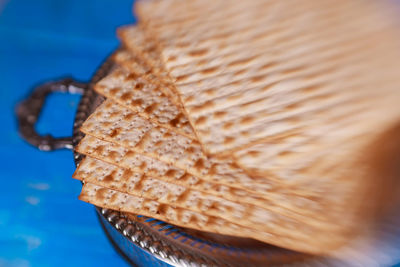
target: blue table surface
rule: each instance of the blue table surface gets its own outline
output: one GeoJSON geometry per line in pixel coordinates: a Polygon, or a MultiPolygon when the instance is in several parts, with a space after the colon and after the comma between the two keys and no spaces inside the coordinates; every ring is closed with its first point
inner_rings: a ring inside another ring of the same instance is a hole
{"type": "MultiPolygon", "coordinates": [[[[132,13],[132,0],[0,0],[0,116],[2,128],[0,132],[0,182],[0,266],[128,266],[113,249],[101,229],[92,206],[77,199],[81,188],[80,182],[70,178],[74,170],[72,152],[65,150],[48,153],[39,151],[21,140],[17,133],[14,109],[17,102],[24,98],[34,85],[50,79],[66,76],[72,76],[83,81],[87,81],[101,62],[119,44],[115,32],[118,26],[135,22],[132,13]]],[[[37,127],[39,133],[51,133],[56,136],[64,136],[71,135],[73,118],[79,97],[57,94],[49,98],[37,127]]]]}

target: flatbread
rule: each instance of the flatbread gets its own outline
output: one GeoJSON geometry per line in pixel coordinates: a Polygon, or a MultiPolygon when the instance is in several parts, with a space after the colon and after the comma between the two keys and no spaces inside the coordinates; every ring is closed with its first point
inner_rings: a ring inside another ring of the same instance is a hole
{"type": "MultiPolygon", "coordinates": [[[[305,221],[312,224],[316,223],[318,226],[332,222],[332,216],[326,212],[326,208],[332,201],[327,203],[326,200],[314,195],[312,188],[321,190],[324,186],[326,190],[331,190],[328,184],[322,183],[323,187],[317,183],[304,185],[293,188],[283,187],[258,195],[248,191],[227,185],[220,184],[213,182],[208,182],[201,178],[188,174],[181,170],[171,165],[166,164],[158,160],[127,149],[114,143],[110,143],[90,136],[85,136],[75,150],[80,153],[99,160],[119,167],[123,169],[129,169],[131,172],[140,173],[168,183],[202,192],[231,201],[240,203],[253,205],[266,210],[286,215],[292,218],[305,221]]],[[[131,182],[127,181],[132,186],[136,180],[131,182]]],[[[122,190],[114,187],[112,189],[122,190]]],[[[101,174],[95,176],[99,178],[101,174]]],[[[107,185],[100,184],[102,187],[107,185]]],[[[120,186],[125,187],[122,183],[120,186]]]]}
{"type": "Polygon", "coordinates": [[[95,85],[94,89],[100,94],[112,99],[138,113],[156,124],[187,136],[193,139],[195,138],[193,131],[186,117],[178,107],[170,101],[170,100],[165,94],[161,92],[162,84],[154,82],[154,78],[149,77],[147,74],[138,72],[130,72],[118,67],[95,85]]]}
{"type": "Polygon", "coordinates": [[[344,244],[371,223],[381,199],[384,186],[376,183],[377,178],[387,181],[378,170],[386,169],[387,154],[368,155],[385,143],[381,140],[395,138],[399,131],[392,131],[400,117],[400,92],[397,88],[400,75],[400,43],[390,14],[378,4],[367,0],[337,1],[298,0],[296,4],[276,0],[236,1],[178,0],[150,1],[137,3],[140,26],[123,28],[118,32],[125,48],[113,57],[118,65],[112,73],[97,84],[96,91],[110,99],[98,108],[82,126],[82,131],[88,135],[76,149],[87,156],[75,174],[76,178],[86,181],[81,198],[94,204],[127,212],[134,212],[198,230],[249,237],[288,248],[314,253],[325,253],[344,244]]]}
{"type": "MultiPolygon", "coordinates": [[[[324,233],[329,232],[331,233],[339,231],[338,235],[343,234],[342,230],[346,232],[345,236],[350,237],[349,231],[355,216],[359,218],[358,212],[347,212],[352,208],[358,205],[349,208],[348,203],[358,203],[362,186],[354,183],[357,180],[346,181],[331,179],[327,179],[322,176],[320,181],[308,181],[304,183],[298,183],[293,186],[280,191],[273,195],[275,207],[285,214],[287,214],[294,211],[298,216],[308,216],[307,221],[309,223],[315,222],[320,225],[325,224],[327,221],[331,223],[331,227],[329,231],[321,231],[324,233]]],[[[122,117],[127,116],[130,111],[128,110],[117,112],[116,108],[122,108],[108,99],[103,105],[99,107],[85,123],[81,129],[86,133],[112,142],[114,141],[127,148],[151,158],[163,161],[161,155],[156,156],[155,151],[162,154],[164,150],[160,149],[154,149],[154,145],[147,141],[143,142],[143,136],[158,136],[157,142],[161,140],[162,134],[152,134],[148,135],[147,132],[152,130],[152,126],[147,124],[148,122],[139,117],[135,118],[131,116],[129,125],[119,124],[125,120],[116,118],[117,124],[110,123],[109,114],[122,114],[122,117]]],[[[104,145],[99,151],[101,159],[105,158],[110,151],[113,155],[114,159],[119,153],[120,155],[114,163],[119,164],[124,161],[125,157],[129,162],[129,157],[123,156],[129,151],[122,148],[118,150],[113,150],[113,145],[104,145]]],[[[249,184],[258,196],[269,198],[270,185],[261,180],[258,184],[251,180],[249,184]]],[[[249,185],[228,175],[220,176],[226,179],[233,179],[225,184],[246,190],[249,185]]],[[[177,139],[173,139],[170,146],[166,146],[170,152],[180,151],[173,147],[181,142],[177,139]]],[[[81,152],[86,153],[91,150],[94,151],[98,148],[95,147],[91,149],[82,149],[81,152]]],[[[164,162],[176,166],[177,161],[166,162],[164,157],[164,162]]],[[[198,177],[205,179],[205,175],[198,174],[198,177]]],[[[220,183],[223,178],[213,180],[220,183]]],[[[319,232],[318,229],[314,228],[314,233],[319,232]]],[[[328,178],[333,178],[331,174],[328,178]]],[[[166,138],[171,137],[167,134],[166,138]]],[[[306,223],[305,219],[302,223],[306,223]]]]}
{"type": "Polygon", "coordinates": [[[168,164],[153,157],[148,156],[126,148],[118,144],[98,139],[92,136],[88,135],[84,137],[76,148],[77,152],[118,166],[122,168],[127,168],[131,170],[153,176],[163,181],[187,187],[235,201],[241,200],[245,203],[256,204],[262,207],[267,205],[268,201],[268,196],[260,197],[244,189],[205,180],[201,177],[199,177],[189,174],[183,170],[178,168],[171,164],[168,164]]]}
{"type": "MultiPolygon", "coordinates": [[[[208,5],[195,3],[184,6],[192,18],[176,15],[182,7],[174,0],[161,3],[157,1],[139,2],[136,7],[141,22],[149,33],[157,39],[166,69],[174,80],[194,130],[207,153],[229,155],[234,151],[239,151],[257,143],[269,144],[276,134],[285,134],[309,122],[309,113],[321,116],[318,112],[324,112],[329,109],[351,108],[356,102],[364,102],[365,106],[378,103],[387,103],[388,98],[399,97],[395,81],[399,74],[394,58],[398,58],[399,42],[394,30],[394,22],[387,16],[389,11],[371,1],[299,1],[295,8],[289,3],[278,1],[261,1],[261,7],[247,1],[231,3],[245,15],[234,20],[228,2],[226,10],[217,8],[223,1],[211,1],[208,5]],[[382,69],[384,64],[388,64],[382,75],[369,75],[382,69]],[[385,92],[375,96],[377,86],[382,87],[385,92]],[[157,16],[167,9],[169,14],[157,16]],[[212,9],[215,13],[205,15],[212,9]],[[213,18],[209,22],[208,15],[213,18]]],[[[318,122],[318,127],[333,125],[328,115],[318,122]]],[[[241,166],[253,173],[254,168],[245,161],[238,160],[241,166]]],[[[259,160],[253,161],[253,165],[263,161],[262,152],[259,160]]],[[[241,158],[245,152],[241,152],[236,158],[241,158]]]]}
{"type": "Polygon", "coordinates": [[[139,74],[145,71],[146,75],[152,77],[157,76],[160,84],[162,84],[159,89],[176,105],[181,107],[181,102],[173,84],[169,76],[160,60],[160,55],[153,41],[146,37],[141,27],[136,25],[132,26],[124,26],[118,29],[117,33],[120,38],[127,39],[127,42],[122,45],[129,47],[129,55],[127,54],[125,48],[113,57],[117,62],[126,63],[122,65],[127,66],[130,71],[139,74]]]}
{"type": "MultiPolygon", "coordinates": [[[[151,217],[175,224],[175,225],[194,229],[202,231],[210,231],[214,233],[243,237],[248,237],[272,244],[277,244],[294,249],[300,246],[303,251],[319,254],[325,252],[319,245],[325,240],[326,241],[326,236],[320,237],[324,240],[321,240],[311,232],[307,233],[300,233],[297,231],[292,231],[294,237],[277,236],[271,233],[262,232],[243,227],[216,217],[209,216],[173,206],[160,203],[156,201],[123,193],[89,183],[85,183],[82,189],[79,199],[101,207],[126,212],[139,214],[151,217]],[[304,235],[308,236],[311,241],[303,245],[304,235]]],[[[333,240],[343,242],[336,234],[329,239],[329,245],[331,245],[333,240]]],[[[279,225],[285,227],[283,224],[276,224],[277,229],[279,225]]]]}
{"type": "MultiPolygon", "coordinates": [[[[271,226],[268,221],[274,221],[277,217],[285,224],[290,223],[300,228],[307,217],[291,212],[287,212],[277,209],[272,202],[264,201],[265,205],[263,208],[254,205],[241,202],[233,201],[204,192],[160,180],[156,177],[149,174],[119,167],[96,159],[87,157],[79,166],[73,177],[80,180],[108,188],[131,195],[148,198],[159,202],[165,204],[183,208],[204,214],[219,217],[229,221],[234,222],[239,225],[260,231],[285,235],[287,230],[275,225],[271,226]]],[[[308,218],[306,227],[316,227],[320,231],[328,226],[331,231],[334,229],[331,222],[319,223],[312,218],[308,218]]]]}
{"type": "Polygon", "coordinates": [[[204,155],[198,142],[185,136],[176,133],[160,127],[135,113],[107,99],[82,125],[81,131],[85,133],[110,142],[114,142],[122,146],[172,165],[184,170],[188,173],[198,177],[202,177],[206,180],[243,188],[256,192],[264,193],[271,189],[271,181],[263,178],[258,179],[254,179],[245,173],[233,163],[228,160],[221,161],[213,158],[209,158],[204,155]]]}

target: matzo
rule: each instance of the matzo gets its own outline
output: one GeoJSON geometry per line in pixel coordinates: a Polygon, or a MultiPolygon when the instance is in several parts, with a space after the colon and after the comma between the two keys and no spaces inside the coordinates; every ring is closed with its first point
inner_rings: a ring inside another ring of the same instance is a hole
{"type": "MultiPolygon", "coordinates": [[[[244,188],[248,190],[254,190],[259,196],[268,198],[273,197],[277,206],[284,212],[294,211],[301,216],[308,216],[310,221],[314,220],[335,222],[336,226],[343,227],[351,222],[353,217],[353,213],[346,213],[349,208],[346,204],[354,192],[354,187],[350,187],[350,183],[339,183],[335,180],[331,181],[332,175],[327,175],[321,176],[319,180],[312,183],[297,183],[291,188],[286,188],[282,185],[286,189],[275,194],[270,194],[271,190],[270,182],[264,178],[257,181],[251,180],[247,182],[243,179],[239,180],[236,173],[225,172],[220,178],[216,179],[212,177],[207,178],[218,182],[225,181],[227,185],[238,188],[244,188]],[[335,218],[340,218],[340,223],[337,223],[335,218]]],[[[134,117],[129,118],[133,125],[121,124],[122,119],[114,118],[115,124],[110,123],[108,114],[113,114],[117,113],[125,116],[130,112],[129,110],[116,112],[117,109],[122,109],[117,104],[107,101],[99,108],[95,112],[85,123],[82,129],[88,134],[93,135],[114,142],[150,157],[154,159],[160,159],[163,157],[155,153],[163,152],[159,149],[154,149],[154,145],[141,141],[143,136],[145,136],[152,126],[146,127],[146,121],[139,117],[137,121],[133,120],[134,117]],[[151,149],[146,152],[146,148],[151,149]],[[144,126],[145,131],[142,130],[144,126]]],[[[124,160],[130,161],[130,157],[123,156],[127,153],[132,155],[132,151],[130,152],[122,147],[115,150],[116,145],[103,145],[101,150],[95,147],[78,150],[81,152],[96,156],[103,160],[116,160],[110,163],[119,164],[124,164],[123,167],[131,167],[124,160]],[[107,157],[108,152],[112,153],[113,157],[107,157]]],[[[170,153],[175,152],[174,146],[179,143],[175,139],[170,146],[170,153]]],[[[177,163],[170,160],[170,163],[175,165],[177,163]]],[[[199,173],[197,177],[205,177],[199,173]]],[[[163,134],[158,134],[160,139],[163,134]]],[[[168,134],[165,138],[172,137],[168,134]]],[[[164,162],[169,161],[164,158],[164,162]]],[[[98,143],[102,141],[95,141],[98,143]]]]}
{"type": "MultiPolygon", "coordinates": [[[[349,107],[354,101],[342,102],[351,99],[358,99],[365,96],[371,105],[387,98],[399,97],[393,83],[387,82],[395,80],[399,75],[394,58],[398,58],[399,44],[394,32],[392,21],[384,16],[387,12],[371,1],[299,1],[295,8],[289,3],[278,1],[264,1],[266,9],[262,9],[267,15],[260,15],[260,8],[255,8],[246,1],[232,6],[240,6],[249,19],[239,22],[228,16],[230,8],[219,10],[208,25],[204,11],[211,7],[197,8],[188,4],[189,11],[199,15],[177,23],[168,23],[169,19],[175,22],[175,18],[165,15],[152,22],[152,11],[144,12],[148,7],[146,2],[139,2],[137,6],[140,18],[160,42],[166,68],[176,81],[176,87],[180,94],[192,124],[204,148],[210,153],[226,153],[230,150],[238,150],[255,142],[268,143],[269,136],[274,135],[276,129],[283,133],[294,128],[292,120],[302,120],[306,123],[307,116],[299,118],[288,114],[299,112],[282,104],[291,99],[296,101],[300,97],[316,99],[310,102],[303,101],[297,106],[332,109],[336,107],[349,107]],[[377,96],[368,95],[368,91],[380,85],[385,92],[377,96]],[[271,124],[277,111],[288,119],[271,124]],[[387,62],[383,79],[378,75],[369,75],[376,72],[387,62]],[[336,104],[323,101],[333,96],[338,98],[336,104]],[[269,92],[271,87],[282,93],[273,95],[269,92]],[[222,38],[216,38],[222,34],[227,34],[222,38]],[[196,54],[197,49],[204,52],[196,54]],[[275,5],[273,11],[268,9],[275,5]],[[301,92],[297,92],[301,88],[305,89],[301,92]]],[[[177,7],[175,1],[168,1],[162,4],[154,0],[150,5],[154,7],[153,12],[157,13],[166,8],[173,14],[177,7]]],[[[221,1],[214,1],[208,5],[218,6],[221,1]]],[[[246,162],[241,162],[242,167],[247,168],[246,162]]],[[[324,123],[331,124],[328,118],[324,123]]]]}
{"type": "Polygon", "coordinates": [[[98,139],[87,134],[76,148],[77,152],[99,159],[124,168],[128,168],[132,170],[154,176],[164,181],[188,187],[236,201],[240,200],[246,203],[257,204],[262,207],[267,204],[268,196],[264,195],[263,198],[241,188],[233,187],[229,184],[226,185],[204,180],[203,178],[192,175],[181,169],[152,157],[150,157],[126,148],[115,143],[112,143],[98,139]]]}
{"type": "MultiPolygon", "coordinates": [[[[361,194],[374,180],[366,170],[375,164],[364,160],[363,155],[370,144],[399,122],[400,108],[396,103],[400,100],[399,82],[400,70],[398,61],[400,44],[396,29],[398,25],[388,8],[375,1],[299,1],[295,4],[281,1],[264,1],[265,6],[255,8],[247,1],[232,4],[241,7],[241,12],[247,15],[234,20],[229,8],[221,10],[209,16],[202,12],[210,7],[199,8],[191,5],[186,6],[190,13],[199,13],[188,18],[158,17],[153,21],[152,11],[146,9],[151,6],[155,13],[167,8],[173,15],[180,7],[173,0],[162,3],[153,0],[148,7],[146,2],[138,2],[137,7],[140,19],[157,41],[166,69],[173,78],[189,119],[204,150],[209,153],[235,158],[239,165],[253,176],[296,183],[300,181],[318,181],[323,177],[342,197],[361,194]]],[[[349,210],[354,210],[358,203],[350,201],[349,210]]],[[[216,0],[207,4],[218,6],[221,2],[216,0]]]]}
{"type": "MultiPolygon", "coordinates": [[[[160,180],[156,177],[146,174],[119,168],[114,165],[108,164],[98,160],[90,158],[86,158],[78,168],[73,177],[80,180],[115,190],[124,193],[157,201],[157,202],[183,208],[204,214],[219,217],[245,227],[261,231],[284,234],[287,230],[275,225],[275,223],[271,226],[269,222],[278,219],[284,224],[289,223],[293,224],[293,227],[303,225],[307,217],[274,209],[274,204],[266,202],[264,208],[239,202],[234,202],[226,199],[160,180]]],[[[315,227],[315,232],[325,229],[334,232],[338,225],[330,221],[327,223],[315,222],[312,218],[308,218],[306,227],[315,227]]]]}
{"type": "MultiPolygon", "coordinates": [[[[147,66],[155,74],[160,75],[165,78],[168,77],[164,70],[164,67],[161,63],[159,55],[154,43],[148,39],[140,27],[136,25],[130,26],[123,26],[119,28],[117,32],[118,36],[127,40],[127,42],[123,42],[123,44],[129,51],[131,55],[135,57],[138,62],[142,65],[147,66]]],[[[176,95],[172,94],[171,97],[176,97],[176,95]]]]}
{"type": "Polygon", "coordinates": [[[243,231],[245,236],[286,247],[315,253],[324,252],[343,244],[363,226],[370,224],[368,208],[380,201],[374,191],[383,192],[375,178],[387,179],[380,171],[388,160],[386,154],[367,155],[380,149],[370,147],[375,141],[378,148],[386,144],[381,139],[396,137],[398,130],[387,136],[388,131],[399,122],[399,92],[395,92],[399,79],[399,41],[393,35],[392,26],[377,6],[367,1],[335,1],[299,0],[296,4],[280,1],[165,0],[138,3],[142,26],[122,29],[120,33],[126,50],[114,56],[115,62],[123,66],[102,81],[96,90],[109,98],[88,120],[81,129],[88,134],[76,150],[99,160],[87,158],[78,170],[77,178],[88,181],[83,198],[98,204],[128,212],[136,212],[182,225],[182,216],[167,217],[166,212],[191,214],[185,226],[219,233],[220,228],[214,228],[214,217],[228,227],[222,232],[243,231]],[[178,199],[187,193],[188,199],[178,199]],[[239,194],[244,194],[243,200],[238,200],[239,194]],[[254,204],[247,208],[254,196],[254,204]]]}
{"type": "Polygon", "coordinates": [[[183,109],[179,96],[176,92],[175,86],[170,79],[168,74],[164,69],[160,70],[157,70],[149,66],[132,51],[132,47],[129,51],[126,47],[117,51],[113,56],[113,61],[118,65],[123,68],[127,71],[134,74],[143,76],[151,83],[159,85],[159,89],[169,98],[172,103],[176,105],[179,110],[183,109]]]}
{"type": "Polygon", "coordinates": [[[179,108],[170,101],[168,97],[161,92],[160,89],[163,85],[149,82],[145,75],[138,73],[124,71],[122,68],[116,68],[113,72],[104,78],[95,85],[95,90],[99,93],[116,101],[147,118],[157,124],[190,137],[194,139],[194,133],[186,117],[179,108]]]}
{"type": "Polygon", "coordinates": [[[249,190],[257,192],[264,192],[271,188],[271,182],[266,179],[254,179],[245,173],[233,163],[228,160],[222,161],[206,157],[203,153],[200,146],[197,141],[160,127],[135,113],[107,99],[85,122],[81,128],[83,132],[111,142],[115,142],[125,147],[173,165],[184,170],[193,175],[215,182],[236,186],[244,187],[249,190]]]}
{"type": "MultiPolygon", "coordinates": [[[[150,157],[145,156],[115,144],[100,140],[90,136],[86,136],[80,143],[76,149],[77,153],[78,152],[105,162],[139,173],[144,174],[174,185],[181,186],[233,201],[252,205],[274,212],[302,220],[306,218],[310,222],[316,222],[319,224],[330,223],[337,214],[327,212],[326,208],[334,202],[338,195],[334,194],[330,202],[315,195],[314,191],[325,188],[325,193],[331,186],[323,182],[322,186],[318,183],[302,185],[295,188],[283,187],[264,193],[261,197],[251,192],[230,186],[205,181],[201,178],[190,175],[181,170],[150,157]]],[[[126,183],[133,185],[136,180],[127,180],[126,183]]],[[[331,193],[335,190],[330,189],[331,193]]],[[[133,176],[129,178],[136,179],[133,176]]]]}
{"type": "Polygon", "coordinates": [[[128,56],[126,52],[117,53],[114,57],[117,61],[122,60],[123,62],[130,61],[130,63],[134,60],[135,64],[123,64],[128,66],[128,69],[137,72],[146,71],[146,74],[150,76],[157,76],[162,84],[160,90],[169,97],[174,104],[181,106],[179,95],[175,93],[174,87],[169,76],[165,71],[164,66],[160,60],[160,56],[153,42],[146,37],[139,26],[125,26],[118,29],[118,36],[125,36],[128,41],[123,45],[129,47],[130,54],[128,56]]]}
{"type": "MultiPolygon", "coordinates": [[[[186,227],[203,231],[235,236],[248,237],[272,244],[276,244],[293,249],[300,249],[305,252],[317,253],[317,254],[326,252],[331,245],[343,242],[342,238],[337,235],[316,237],[313,233],[305,231],[301,234],[295,230],[286,233],[294,236],[281,236],[246,228],[213,216],[209,216],[181,208],[174,207],[170,205],[162,204],[156,201],[119,192],[89,183],[85,183],[82,189],[79,199],[101,207],[148,216],[168,222],[179,226],[186,227]],[[304,243],[305,237],[308,237],[309,242],[304,243]],[[324,244],[327,240],[328,244],[324,244]]],[[[276,226],[286,226],[278,221],[276,226]]]]}

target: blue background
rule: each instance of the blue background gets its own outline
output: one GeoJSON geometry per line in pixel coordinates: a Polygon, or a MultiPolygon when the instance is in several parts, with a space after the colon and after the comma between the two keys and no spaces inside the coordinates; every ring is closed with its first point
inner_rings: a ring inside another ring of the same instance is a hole
{"type": "MultiPolygon", "coordinates": [[[[132,0],[0,0],[0,165],[0,266],[127,266],[112,248],[102,231],[96,217],[93,207],[77,199],[81,186],[79,182],[70,178],[74,170],[72,152],[66,150],[48,153],[39,151],[25,143],[17,134],[14,110],[16,103],[25,97],[33,85],[47,80],[65,76],[72,76],[83,81],[87,81],[101,62],[119,44],[114,31],[118,25],[134,23],[132,12],[132,0]]],[[[79,97],[59,94],[49,98],[37,128],[40,133],[51,133],[57,136],[71,135],[73,118],[79,97]]]]}

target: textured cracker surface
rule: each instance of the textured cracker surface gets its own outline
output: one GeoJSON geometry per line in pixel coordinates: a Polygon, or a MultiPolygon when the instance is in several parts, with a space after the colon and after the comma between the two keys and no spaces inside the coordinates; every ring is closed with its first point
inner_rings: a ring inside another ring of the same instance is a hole
{"type": "Polygon", "coordinates": [[[180,135],[165,128],[160,127],[135,113],[130,110],[111,101],[107,100],[86,120],[81,129],[83,132],[111,142],[115,142],[123,146],[173,165],[184,170],[193,175],[201,177],[213,181],[235,185],[239,185],[253,191],[264,192],[272,187],[267,179],[254,179],[244,172],[229,160],[222,160],[207,157],[203,152],[198,142],[183,135],[180,135]]]}
{"type": "Polygon", "coordinates": [[[217,196],[222,196],[228,199],[235,200],[239,200],[250,203],[254,203],[263,206],[267,203],[265,198],[262,198],[243,189],[210,181],[205,180],[201,177],[194,176],[179,168],[171,164],[166,163],[154,157],[148,156],[141,153],[122,146],[116,143],[106,141],[87,135],[80,143],[76,149],[80,153],[117,165],[123,168],[128,168],[143,173],[149,174],[155,176],[165,181],[174,183],[213,194],[217,196]]]}
{"type": "MultiPolygon", "coordinates": [[[[343,183],[343,187],[334,186],[328,181],[324,180],[319,183],[308,183],[298,184],[275,193],[271,188],[271,182],[266,179],[254,180],[238,168],[218,160],[211,163],[217,167],[212,168],[207,164],[197,166],[190,162],[197,162],[199,157],[207,163],[207,159],[196,141],[183,135],[178,134],[149,121],[144,117],[107,99],[90,117],[84,124],[81,130],[90,135],[112,142],[114,144],[100,145],[102,141],[87,137],[80,144],[77,151],[126,168],[142,167],[164,177],[169,165],[174,167],[172,174],[181,175],[186,172],[190,175],[188,181],[194,184],[201,178],[208,182],[214,182],[212,189],[216,195],[222,190],[228,189],[222,182],[233,187],[232,193],[244,193],[236,189],[246,189],[253,192],[245,192],[250,195],[255,193],[256,204],[264,204],[262,199],[272,199],[272,205],[268,209],[273,216],[278,216],[278,223],[261,225],[256,229],[271,233],[277,232],[293,239],[292,246],[300,245],[295,240],[299,234],[304,238],[318,232],[324,233],[329,232],[333,235],[334,231],[339,239],[335,240],[330,236],[322,236],[319,244],[330,243],[323,248],[331,246],[333,241],[342,242],[342,229],[347,229],[353,217],[343,215],[343,209],[347,209],[346,202],[346,196],[351,195],[353,187],[349,187],[349,183],[343,183]],[[145,164],[139,160],[142,154],[146,157],[145,164]],[[302,228],[301,234],[288,229],[297,229],[302,228]],[[270,227],[271,230],[267,230],[263,227],[270,227]],[[89,146],[90,142],[96,145],[89,146]]],[[[249,225],[250,221],[247,217],[242,217],[242,224],[249,225]]],[[[228,200],[229,196],[221,195],[228,200]]],[[[243,200],[250,200],[250,198],[243,198],[243,200]]],[[[267,214],[265,209],[262,213],[267,214]]]]}
{"type": "Polygon", "coordinates": [[[164,65],[161,61],[160,54],[156,47],[156,45],[151,39],[147,38],[141,27],[135,25],[131,26],[126,26],[119,28],[117,32],[122,42],[122,45],[126,47],[129,51],[129,56],[125,53],[115,56],[116,62],[126,67],[133,72],[138,70],[138,65],[142,65],[139,68],[145,68],[152,77],[157,76],[157,80],[163,85],[161,89],[170,99],[176,106],[182,106],[174,85],[165,69],[164,65]],[[133,58],[136,63],[131,64],[133,58]]]}
{"type": "Polygon", "coordinates": [[[400,114],[400,92],[398,88],[400,73],[400,40],[393,37],[394,25],[380,6],[367,0],[337,1],[298,0],[297,4],[274,0],[237,1],[231,0],[200,1],[164,0],[140,1],[136,6],[141,25],[121,28],[118,33],[124,47],[113,56],[118,67],[96,85],[96,91],[108,98],[83,125],[81,130],[87,134],[76,150],[88,156],[75,173],[75,178],[86,181],[80,199],[105,207],[149,216],[194,229],[250,237],[276,245],[313,253],[326,252],[343,244],[353,235],[366,216],[364,212],[374,203],[374,195],[368,195],[376,178],[371,170],[382,155],[366,155],[368,150],[399,122],[400,114]]]}
{"type": "MultiPolygon", "coordinates": [[[[260,143],[266,146],[282,136],[297,135],[304,140],[283,151],[301,150],[297,158],[312,154],[317,149],[327,149],[334,141],[319,139],[326,128],[333,129],[332,134],[342,129],[342,124],[350,124],[346,138],[357,138],[362,134],[374,138],[376,134],[372,129],[385,127],[394,118],[398,118],[399,110],[394,108],[394,98],[398,101],[400,96],[396,81],[399,76],[397,64],[399,39],[395,39],[392,21],[383,16],[387,15],[380,7],[369,1],[299,1],[295,8],[289,8],[290,3],[279,1],[247,1],[226,3],[226,8],[221,9],[222,1],[214,1],[208,5],[196,1],[190,4],[183,4],[178,0],[161,3],[157,1],[141,2],[136,6],[139,17],[160,44],[166,68],[173,78],[190,120],[204,149],[211,153],[226,153],[230,151],[238,151],[235,155],[239,164],[252,172],[268,173],[274,171],[263,163],[267,159],[263,153],[256,153],[250,146],[260,143]],[[377,121],[375,125],[353,125],[350,120],[366,120],[371,117],[367,111],[372,104],[383,112],[391,114],[387,121],[377,121]],[[316,148],[302,150],[303,144],[312,138],[316,148]],[[340,108],[347,115],[341,117],[336,113],[340,108]],[[184,15],[182,9],[188,10],[184,15]],[[160,16],[167,10],[168,14],[160,16]],[[322,130],[317,132],[315,126],[322,130]]],[[[335,143],[341,143],[342,139],[336,138],[335,143]]]]}
{"type": "Polygon", "coordinates": [[[143,74],[130,71],[131,72],[126,71],[122,68],[116,68],[112,73],[108,75],[95,85],[95,90],[106,97],[112,99],[147,118],[157,124],[188,136],[194,139],[194,133],[186,117],[178,107],[170,101],[168,97],[162,93],[160,89],[164,85],[149,81],[150,78],[143,74]]]}
{"type": "MultiPolygon", "coordinates": [[[[300,220],[304,220],[305,215],[310,222],[317,221],[324,223],[331,221],[325,211],[326,206],[330,204],[322,199],[317,197],[310,188],[314,187],[314,190],[328,190],[332,192],[328,183],[320,183],[324,186],[317,187],[316,183],[312,184],[307,184],[290,189],[291,188],[284,187],[259,194],[255,194],[237,187],[206,181],[200,177],[193,176],[180,169],[159,160],[125,148],[117,144],[101,140],[91,136],[87,135],[80,143],[76,149],[80,153],[84,154],[102,161],[143,174],[149,175],[163,181],[179,185],[233,201],[250,204],[269,210],[275,212],[287,215],[300,220]],[[308,190],[301,190],[302,187],[308,190]]],[[[337,197],[334,193],[333,196],[337,197]]]]}
{"type": "Polygon", "coordinates": [[[243,227],[247,227],[255,230],[284,235],[288,233],[279,226],[281,225],[291,223],[295,225],[300,223],[293,219],[283,216],[279,216],[279,212],[271,212],[268,208],[274,206],[265,202],[265,208],[262,208],[248,204],[231,201],[202,192],[181,186],[166,182],[145,173],[136,172],[129,169],[124,169],[114,165],[106,163],[102,161],[87,157],[80,165],[74,175],[74,178],[135,196],[148,198],[164,204],[171,205],[201,213],[222,218],[235,223],[243,227]],[[246,221],[241,219],[246,217],[246,221]]]}
{"type": "MultiPolygon", "coordinates": [[[[82,130],[86,133],[115,143],[111,144],[91,137],[86,137],[78,147],[78,151],[125,168],[131,168],[137,166],[133,169],[144,168],[140,171],[150,171],[165,178],[165,173],[169,170],[164,166],[172,165],[176,166],[178,157],[174,158],[163,156],[163,152],[168,154],[180,151],[175,147],[180,144],[186,145],[191,143],[180,140],[186,136],[179,137],[168,134],[163,136],[166,132],[166,128],[160,128],[139,116],[130,116],[126,122],[123,118],[129,115],[130,111],[107,99],[91,116],[83,125],[82,130]],[[146,155],[147,160],[146,164],[141,163],[140,155],[146,155]],[[162,145],[168,138],[172,138],[169,145],[162,145]],[[153,127],[159,130],[155,133],[151,133],[153,127]],[[153,140],[144,140],[146,136],[150,136],[153,140]],[[158,149],[153,148],[155,143],[159,145],[158,149]],[[164,146],[164,150],[159,148],[164,146]]],[[[292,188],[284,188],[284,190],[269,194],[271,188],[267,187],[268,191],[262,191],[260,186],[265,187],[265,183],[256,184],[250,180],[250,185],[254,186],[257,193],[256,197],[269,198],[273,200],[267,210],[263,210],[260,215],[272,211],[273,216],[279,216],[279,225],[283,224],[285,229],[277,233],[297,236],[299,233],[287,230],[300,227],[305,228],[300,232],[308,234],[319,232],[338,232],[338,238],[345,225],[349,225],[352,217],[343,216],[342,208],[347,207],[341,202],[343,192],[334,193],[338,187],[332,189],[331,184],[325,182],[319,183],[298,185],[292,188]],[[338,204],[339,210],[330,211],[324,210],[334,204],[338,204]],[[340,222],[335,221],[340,217],[340,222]]],[[[278,231],[276,224],[273,226],[265,223],[255,228],[271,233],[278,231]]],[[[190,179],[189,182],[195,183],[200,178],[208,177],[200,173],[194,174],[188,172],[195,180],[190,179]]],[[[247,217],[242,217],[246,226],[252,221],[247,217]]],[[[322,242],[331,242],[333,238],[327,236],[322,242]]],[[[237,184],[236,188],[245,188],[246,184],[237,184]]],[[[232,179],[228,174],[220,177],[226,177],[232,179]]],[[[217,182],[223,180],[213,178],[217,182]]],[[[215,196],[219,193],[214,191],[215,196]]],[[[261,200],[256,204],[261,204],[261,200]]]]}
{"type": "MultiPolygon", "coordinates": [[[[210,231],[216,233],[234,236],[249,237],[262,241],[274,244],[278,242],[285,245],[286,247],[290,247],[294,244],[293,241],[298,242],[305,237],[300,233],[295,237],[276,236],[270,233],[256,231],[250,228],[242,227],[226,220],[185,209],[163,204],[153,200],[138,196],[131,195],[123,193],[107,188],[90,183],[85,183],[82,189],[79,199],[93,204],[99,206],[116,210],[144,215],[166,221],[170,221],[179,226],[205,231],[210,231]]],[[[311,248],[307,244],[304,247],[305,251],[311,248]]],[[[280,227],[276,225],[278,229],[280,227]]]]}

